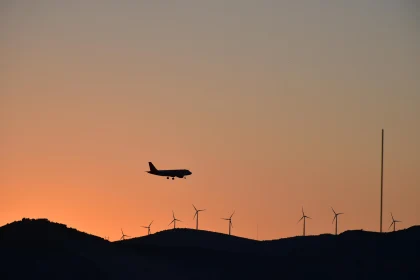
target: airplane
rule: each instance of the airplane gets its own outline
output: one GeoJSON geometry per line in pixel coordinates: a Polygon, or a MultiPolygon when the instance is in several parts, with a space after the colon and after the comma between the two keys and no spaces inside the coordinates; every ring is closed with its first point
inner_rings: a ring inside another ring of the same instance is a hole
{"type": "Polygon", "coordinates": [[[192,172],[186,169],[168,170],[159,170],[154,166],[152,162],[149,162],[149,165],[150,171],[145,171],[148,173],[153,175],[162,176],[166,176],[168,180],[171,176],[173,181],[175,177],[182,178],[186,179],[186,175],[187,176],[192,174],[192,172]]]}

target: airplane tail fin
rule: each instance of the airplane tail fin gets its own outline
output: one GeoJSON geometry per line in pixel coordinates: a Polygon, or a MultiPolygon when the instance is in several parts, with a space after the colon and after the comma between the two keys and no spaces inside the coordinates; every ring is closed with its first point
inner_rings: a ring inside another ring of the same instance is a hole
{"type": "Polygon", "coordinates": [[[152,162],[149,162],[149,165],[150,171],[154,172],[157,171],[156,167],[154,166],[152,162]]]}

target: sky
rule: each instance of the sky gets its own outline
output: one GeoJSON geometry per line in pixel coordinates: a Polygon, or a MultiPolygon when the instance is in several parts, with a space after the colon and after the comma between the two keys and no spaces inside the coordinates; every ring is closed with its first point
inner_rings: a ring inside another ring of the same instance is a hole
{"type": "Polygon", "coordinates": [[[152,233],[170,228],[173,210],[180,221],[178,227],[195,228],[193,205],[207,210],[200,213],[199,228],[206,230],[228,233],[228,222],[221,219],[229,216],[234,210],[232,235],[263,240],[283,238],[302,234],[301,209],[313,219],[306,222],[307,236],[334,232],[332,207],[343,214],[339,219],[339,232],[356,229],[379,231],[381,159],[381,130],[385,129],[383,230],[388,230],[393,212],[395,218],[403,221],[396,228],[405,228],[420,224],[420,151],[418,147],[420,140],[420,11],[416,1],[371,0],[337,1],[98,1],[6,1],[0,3],[0,226],[24,218],[46,218],[92,234],[116,240],[124,233],[133,237],[148,234],[144,227],[153,220],[152,233]],[[149,160],[159,169],[189,169],[193,174],[186,179],[169,180],[146,173],[149,160]]]}

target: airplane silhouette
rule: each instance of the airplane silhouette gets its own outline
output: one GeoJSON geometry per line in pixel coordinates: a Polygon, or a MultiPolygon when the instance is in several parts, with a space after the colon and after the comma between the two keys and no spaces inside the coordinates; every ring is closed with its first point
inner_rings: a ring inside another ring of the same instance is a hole
{"type": "Polygon", "coordinates": [[[154,175],[161,176],[165,176],[168,180],[171,176],[173,181],[175,177],[182,178],[187,178],[185,177],[192,174],[192,172],[186,169],[168,170],[159,170],[154,166],[152,162],[149,162],[150,171],[145,171],[148,173],[154,175]]]}

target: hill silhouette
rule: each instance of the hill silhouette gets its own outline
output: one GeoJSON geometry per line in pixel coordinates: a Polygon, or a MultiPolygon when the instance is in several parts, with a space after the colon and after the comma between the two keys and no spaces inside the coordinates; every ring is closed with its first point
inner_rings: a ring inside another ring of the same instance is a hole
{"type": "Polygon", "coordinates": [[[418,264],[420,260],[420,226],[389,233],[379,233],[356,230],[345,232],[337,236],[328,234],[316,236],[297,237],[266,241],[258,241],[214,232],[188,229],[165,230],[151,235],[120,241],[110,242],[96,236],[81,232],[58,223],[51,222],[46,219],[23,219],[0,227],[0,243],[1,279],[169,279],[285,279],[305,279],[314,277],[347,279],[360,278],[403,279],[418,275],[418,264]]]}
{"type": "Polygon", "coordinates": [[[203,251],[207,251],[237,253],[254,253],[258,245],[258,241],[253,240],[240,237],[232,236],[216,232],[183,228],[177,228],[175,229],[165,230],[154,234],[136,238],[132,238],[127,240],[117,241],[115,242],[131,248],[144,249],[151,248],[155,249],[162,248],[171,249],[179,249],[181,248],[184,253],[186,250],[203,251]]]}

